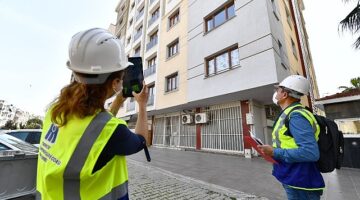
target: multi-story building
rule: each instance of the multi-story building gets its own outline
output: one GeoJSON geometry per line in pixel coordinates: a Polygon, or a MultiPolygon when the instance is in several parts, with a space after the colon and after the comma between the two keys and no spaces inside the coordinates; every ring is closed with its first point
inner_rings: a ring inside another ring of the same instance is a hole
{"type": "MultiPolygon", "coordinates": [[[[318,93],[302,15],[303,6],[301,1],[273,0],[214,0],[210,1],[186,0],[121,0],[118,7],[122,5],[130,5],[118,16],[128,15],[126,25],[117,30],[125,33],[125,49],[128,56],[142,56],[143,60],[145,81],[151,90],[148,105],[150,126],[153,145],[174,148],[188,148],[221,152],[246,153],[250,151],[250,146],[242,139],[251,132],[266,143],[271,143],[271,127],[279,109],[272,104],[273,86],[291,74],[300,74],[308,77],[312,84],[312,93],[315,97],[318,93]]],[[[133,99],[128,99],[117,115],[128,120],[131,128],[135,121],[137,108],[133,99]]],[[[311,102],[304,98],[302,102],[309,107],[311,102]]]]}

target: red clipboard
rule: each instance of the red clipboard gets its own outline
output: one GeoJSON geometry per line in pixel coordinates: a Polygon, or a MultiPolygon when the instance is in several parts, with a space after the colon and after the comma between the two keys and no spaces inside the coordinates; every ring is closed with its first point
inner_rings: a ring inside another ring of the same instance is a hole
{"type": "Polygon", "coordinates": [[[277,161],[275,160],[270,156],[264,154],[264,153],[256,146],[261,145],[257,143],[255,139],[250,136],[245,136],[244,138],[247,143],[249,143],[251,146],[252,147],[267,161],[274,164],[277,164],[277,161]]]}

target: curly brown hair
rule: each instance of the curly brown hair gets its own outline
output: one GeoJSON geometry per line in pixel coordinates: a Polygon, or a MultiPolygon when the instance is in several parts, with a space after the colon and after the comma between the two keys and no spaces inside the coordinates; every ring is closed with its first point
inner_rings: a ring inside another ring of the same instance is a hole
{"type": "Polygon", "coordinates": [[[75,116],[81,118],[88,116],[94,115],[98,110],[105,111],[104,105],[106,98],[107,100],[108,91],[112,89],[112,83],[114,79],[118,78],[122,80],[124,72],[122,71],[118,71],[111,74],[103,84],[85,84],[74,81],[69,84],[62,89],[59,96],[53,102],[51,106],[51,121],[61,127],[67,124],[70,116],[75,116]]]}

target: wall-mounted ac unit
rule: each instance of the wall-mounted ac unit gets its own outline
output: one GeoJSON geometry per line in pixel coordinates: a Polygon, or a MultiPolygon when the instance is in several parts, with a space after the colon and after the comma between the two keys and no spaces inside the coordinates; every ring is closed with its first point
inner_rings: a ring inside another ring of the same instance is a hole
{"type": "Polygon", "coordinates": [[[195,122],[196,124],[207,123],[209,119],[209,118],[207,113],[199,113],[195,114],[195,122]]]}
{"type": "Polygon", "coordinates": [[[193,123],[193,116],[189,114],[185,114],[187,115],[182,115],[181,120],[182,120],[182,124],[189,124],[193,123]]]}

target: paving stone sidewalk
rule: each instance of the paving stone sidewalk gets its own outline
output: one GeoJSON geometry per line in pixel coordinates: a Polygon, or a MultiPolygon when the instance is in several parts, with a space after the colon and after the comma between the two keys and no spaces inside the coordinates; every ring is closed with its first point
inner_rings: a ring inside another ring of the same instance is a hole
{"type": "Polygon", "coordinates": [[[188,199],[195,200],[233,200],[237,199],[244,200],[268,200],[266,198],[253,195],[211,184],[185,176],[177,174],[152,166],[127,158],[129,174],[129,189],[130,199],[135,200],[155,199],[160,200],[164,199],[169,200],[173,199],[176,200],[184,200],[188,199]]]}

